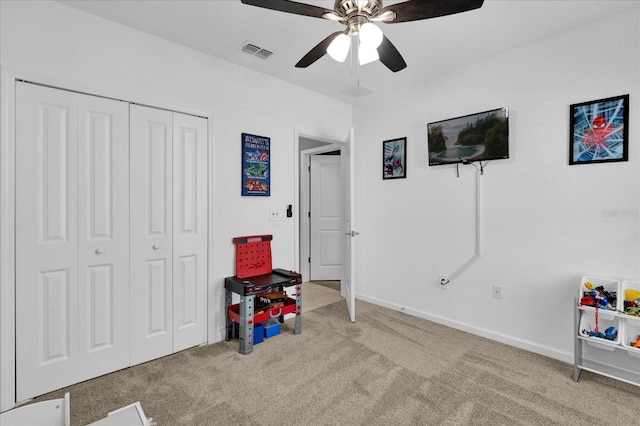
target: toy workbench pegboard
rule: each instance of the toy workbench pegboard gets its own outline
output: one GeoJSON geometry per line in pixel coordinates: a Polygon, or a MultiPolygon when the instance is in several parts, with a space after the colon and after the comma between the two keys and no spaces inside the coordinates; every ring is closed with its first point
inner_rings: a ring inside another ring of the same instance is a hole
{"type": "Polygon", "coordinates": [[[233,238],[233,242],[236,246],[236,275],[239,279],[272,273],[271,240],[273,239],[272,235],[257,235],[255,236],[246,236],[233,238]]]}

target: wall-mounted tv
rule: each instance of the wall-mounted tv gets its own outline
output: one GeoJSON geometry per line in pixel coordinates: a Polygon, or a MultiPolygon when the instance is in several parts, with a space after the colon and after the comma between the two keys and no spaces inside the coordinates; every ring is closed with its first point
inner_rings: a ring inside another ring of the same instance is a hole
{"type": "Polygon", "coordinates": [[[428,141],[427,141],[430,166],[479,161],[485,161],[509,158],[509,140],[508,107],[496,109],[449,119],[428,124],[428,141]]]}

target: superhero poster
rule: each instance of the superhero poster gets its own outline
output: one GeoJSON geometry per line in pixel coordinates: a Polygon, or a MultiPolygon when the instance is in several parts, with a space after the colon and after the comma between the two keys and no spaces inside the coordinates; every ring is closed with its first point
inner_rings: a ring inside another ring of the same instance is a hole
{"type": "Polygon", "coordinates": [[[385,141],[383,143],[383,179],[406,178],[406,137],[385,141]]]}
{"type": "Polygon", "coordinates": [[[242,133],[242,196],[270,196],[270,137],[265,137],[242,133]]]}
{"type": "Polygon", "coordinates": [[[624,161],[628,161],[628,128],[629,106],[629,95],[619,96],[571,105],[570,110],[570,142],[569,165],[578,164],[624,161]]]}

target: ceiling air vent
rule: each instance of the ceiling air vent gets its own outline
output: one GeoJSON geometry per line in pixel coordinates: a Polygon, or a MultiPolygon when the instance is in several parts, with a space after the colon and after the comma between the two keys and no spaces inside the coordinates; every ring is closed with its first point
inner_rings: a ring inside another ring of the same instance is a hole
{"type": "Polygon", "coordinates": [[[266,59],[272,55],[273,55],[273,52],[262,48],[251,42],[245,42],[242,46],[240,50],[251,55],[262,59],[266,59]]]}
{"type": "Polygon", "coordinates": [[[260,49],[259,51],[255,53],[255,56],[260,58],[262,59],[266,59],[272,55],[274,53],[264,49],[260,49]]]}

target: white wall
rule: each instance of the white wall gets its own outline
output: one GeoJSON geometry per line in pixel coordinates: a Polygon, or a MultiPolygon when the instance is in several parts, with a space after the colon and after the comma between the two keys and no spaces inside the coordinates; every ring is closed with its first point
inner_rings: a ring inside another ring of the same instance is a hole
{"type": "Polygon", "coordinates": [[[640,278],[640,134],[638,115],[640,108],[640,6],[627,13],[526,46],[429,81],[410,91],[363,98],[354,108],[356,174],[357,231],[357,297],[385,305],[553,357],[573,362],[573,306],[582,274],[636,280],[640,278]],[[510,159],[490,162],[481,179],[483,199],[483,255],[443,291],[437,283],[439,273],[452,273],[475,254],[475,168],[461,165],[459,179],[454,166],[429,167],[427,162],[426,123],[505,106],[510,108],[510,159]],[[569,104],[630,93],[629,162],[568,166],[569,104]],[[408,137],[407,179],[381,181],[381,141],[404,136],[408,137]],[[502,286],[502,300],[492,299],[492,285],[502,286]]]}
{"type": "Polygon", "coordinates": [[[210,145],[213,149],[213,169],[212,258],[210,286],[210,303],[215,312],[210,322],[210,337],[214,340],[223,338],[224,314],[223,277],[235,274],[235,246],[231,243],[234,236],[258,234],[273,234],[272,248],[274,264],[284,268],[294,268],[294,226],[298,216],[278,222],[269,222],[269,208],[276,207],[284,210],[288,204],[294,204],[296,176],[292,165],[296,157],[294,135],[301,129],[310,136],[341,140],[351,125],[351,106],[289,84],[101,19],[54,2],[28,1],[0,1],[0,58],[2,81],[2,121],[0,214],[3,234],[0,292],[3,296],[0,308],[2,349],[0,409],[7,409],[13,396],[8,394],[12,381],[12,304],[12,246],[9,241],[12,233],[10,192],[11,176],[12,78],[16,77],[70,89],[209,116],[210,120],[210,145]],[[241,197],[241,132],[271,137],[271,197],[241,197]]]}

